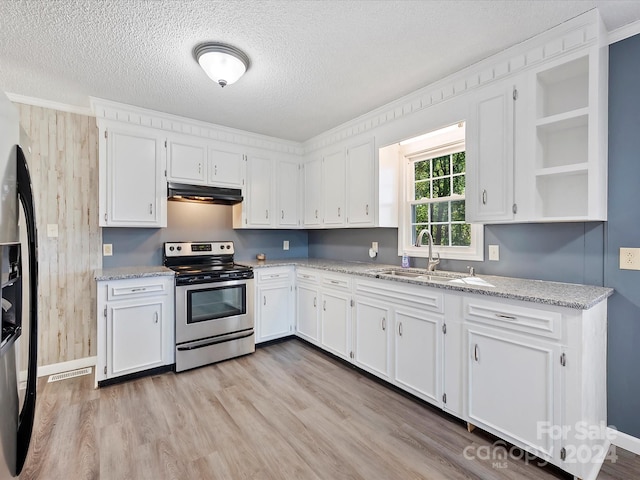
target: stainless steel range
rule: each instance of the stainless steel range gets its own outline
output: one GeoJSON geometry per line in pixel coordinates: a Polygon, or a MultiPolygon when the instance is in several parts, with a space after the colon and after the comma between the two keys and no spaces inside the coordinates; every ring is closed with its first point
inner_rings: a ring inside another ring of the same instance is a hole
{"type": "Polygon", "coordinates": [[[254,317],[254,292],[253,269],[234,263],[234,242],[166,242],[164,246],[164,265],[176,272],[176,296],[175,300],[176,316],[176,372],[182,371],[250,353],[255,352],[254,317]]]}

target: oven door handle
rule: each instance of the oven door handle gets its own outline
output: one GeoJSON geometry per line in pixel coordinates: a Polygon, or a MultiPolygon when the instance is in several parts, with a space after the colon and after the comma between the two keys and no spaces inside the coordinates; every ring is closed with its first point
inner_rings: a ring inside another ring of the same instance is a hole
{"type": "Polygon", "coordinates": [[[177,346],[177,351],[189,351],[214,345],[234,340],[238,340],[252,336],[254,333],[253,329],[245,330],[234,334],[226,335],[221,336],[203,340],[203,341],[182,346],[177,346]]]}

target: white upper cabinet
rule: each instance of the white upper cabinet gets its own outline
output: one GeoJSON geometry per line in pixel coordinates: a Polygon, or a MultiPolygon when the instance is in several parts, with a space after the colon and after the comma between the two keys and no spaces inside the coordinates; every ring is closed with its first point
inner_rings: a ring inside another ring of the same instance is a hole
{"type": "Polygon", "coordinates": [[[165,140],[158,130],[137,127],[113,125],[106,122],[100,122],[100,152],[99,156],[100,172],[99,190],[100,226],[135,227],[166,227],[166,218],[167,188],[165,174],[165,140]]]}
{"type": "Polygon", "coordinates": [[[276,181],[276,196],[277,204],[276,221],[278,227],[287,228],[296,228],[300,226],[299,211],[299,205],[300,201],[299,192],[299,183],[300,165],[298,162],[281,160],[277,162],[276,181]]]}
{"type": "Polygon", "coordinates": [[[347,175],[346,187],[347,191],[347,224],[350,226],[374,226],[375,222],[373,207],[375,199],[374,188],[376,178],[374,169],[375,163],[374,143],[373,139],[369,139],[363,143],[353,145],[347,148],[347,157],[346,161],[347,175]]]}
{"type": "Polygon", "coordinates": [[[247,156],[247,180],[246,197],[245,202],[248,204],[246,216],[246,225],[251,226],[255,226],[268,227],[273,225],[272,187],[273,177],[273,163],[271,159],[257,156],[247,156]]]}
{"type": "Polygon", "coordinates": [[[322,172],[323,220],[324,225],[328,226],[339,227],[345,225],[346,211],[345,205],[346,201],[345,151],[341,149],[324,156],[322,162],[322,172]]]}
{"type": "Polygon", "coordinates": [[[466,152],[467,164],[467,190],[466,219],[468,223],[511,220],[514,214],[513,200],[514,106],[514,85],[510,82],[502,82],[484,88],[477,93],[475,99],[472,103],[467,124],[466,152]]]}
{"type": "Polygon", "coordinates": [[[168,180],[180,183],[201,185],[206,183],[206,160],[207,150],[205,144],[196,144],[171,138],[168,142],[168,180]]]}
{"type": "Polygon", "coordinates": [[[233,224],[234,228],[284,228],[291,229],[300,227],[299,208],[300,197],[299,192],[300,168],[296,158],[273,159],[266,156],[247,155],[246,168],[247,179],[244,191],[245,197],[243,202],[234,206],[234,217],[233,224]]]}
{"type": "Polygon", "coordinates": [[[218,148],[208,147],[208,183],[211,185],[234,188],[241,188],[243,184],[244,170],[243,154],[238,152],[225,151],[218,148]]]}
{"type": "Polygon", "coordinates": [[[318,227],[322,225],[322,160],[319,158],[308,162],[303,165],[303,183],[304,205],[304,215],[303,222],[305,227],[318,227]]]}

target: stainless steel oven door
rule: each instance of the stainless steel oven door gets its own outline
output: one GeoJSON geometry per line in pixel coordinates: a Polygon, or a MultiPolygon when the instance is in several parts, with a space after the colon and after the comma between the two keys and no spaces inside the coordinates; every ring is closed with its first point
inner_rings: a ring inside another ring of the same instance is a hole
{"type": "Polygon", "coordinates": [[[253,278],[221,282],[215,282],[193,285],[176,285],[176,344],[182,343],[254,328],[254,283],[253,278]]]}

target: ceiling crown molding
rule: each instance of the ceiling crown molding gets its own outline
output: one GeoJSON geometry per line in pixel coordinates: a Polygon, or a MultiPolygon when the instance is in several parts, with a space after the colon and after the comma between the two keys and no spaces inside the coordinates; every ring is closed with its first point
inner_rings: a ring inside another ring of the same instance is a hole
{"type": "Polygon", "coordinates": [[[549,60],[595,44],[606,45],[608,41],[606,30],[596,8],[536,36],[444,78],[436,82],[310,139],[303,143],[306,154],[374,129],[455,97],[465,94],[487,84],[520,72],[549,60]]]}
{"type": "Polygon", "coordinates": [[[111,120],[183,134],[191,135],[206,139],[226,142],[278,152],[296,155],[303,155],[303,148],[301,143],[286,140],[196,120],[115,102],[94,97],[90,97],[91,108],[97,118],[111,120]]]}
{"type": "Polygon", "coordinates": [[[66,104],[43,99],[7,92],[5,93],[11,102],[40,107],[65,112],[67,112],[91,117],[95,116],[90,108],[66,104]]]}
{"type": "Polygon", "coordinates": [[[640,21],[636,21],[619,28],[609,33],[609,44],[612,44],[633,36],[640,34],[640,21]]]}

